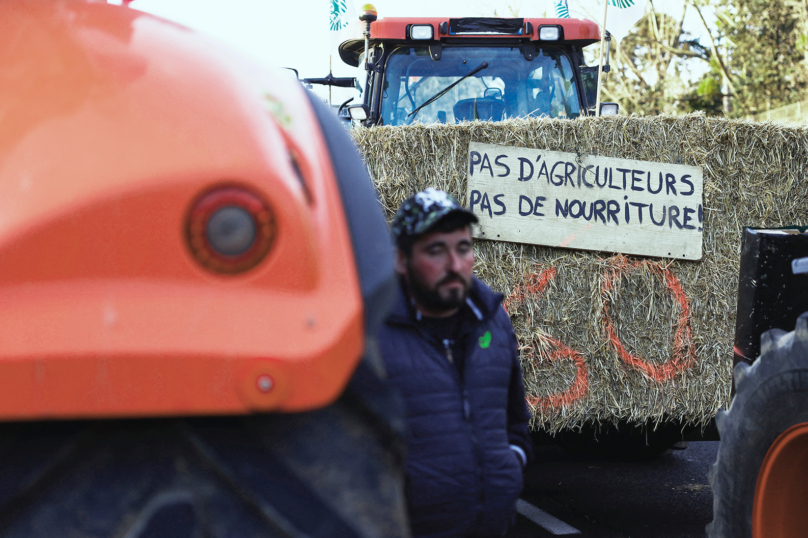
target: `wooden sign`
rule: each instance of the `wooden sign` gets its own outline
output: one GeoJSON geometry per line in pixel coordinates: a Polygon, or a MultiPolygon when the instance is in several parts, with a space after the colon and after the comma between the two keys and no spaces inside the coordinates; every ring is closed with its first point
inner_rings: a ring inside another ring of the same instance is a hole
{"type": "Polygon", "coordinates": [[[623,159],[476,143],[472,142],[469,148],[467,201],[469,207],[480,220],[473,234],[479,238],[588,250],[616,252],[627,254],[696,260],[702,258],[703,207],[702,203],[703,175],[699,167],[623,159]]]}

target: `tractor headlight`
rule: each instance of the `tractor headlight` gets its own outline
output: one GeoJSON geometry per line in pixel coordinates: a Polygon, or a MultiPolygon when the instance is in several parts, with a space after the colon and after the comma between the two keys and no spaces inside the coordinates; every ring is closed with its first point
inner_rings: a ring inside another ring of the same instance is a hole
{"type": "Polygon", "coordinates": [[[617,115],[619,111],[619,105],[616,103],[610,102],[600,103],[600,115],[603,116],[617,115]]]}
{"type": "Polygon", "coordinates": [[[410,28],[410,39],[415,40],[432,40],[434,37],[434,29],[432,25],[412,25],[410,28]]]}
{"type": "Polygon", "coordinates": [[[348,107],[348,111],[350,116],[352,120],[357,121],[365,121],[369,116],[369,108],[363,104],[358,105],[353,105],[348,107]]]}
{"type": "Polygon", "coordinates": [[[560,27],[556,26],[540,26],[539,31],[539,40],[544,41],[557,41],[561,39],[561,32],[560,27]]]}

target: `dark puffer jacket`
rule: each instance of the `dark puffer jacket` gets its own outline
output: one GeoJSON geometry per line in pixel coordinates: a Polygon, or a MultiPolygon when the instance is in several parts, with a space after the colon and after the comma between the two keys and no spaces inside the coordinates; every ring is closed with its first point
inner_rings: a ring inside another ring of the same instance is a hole
{"type": "Polygon", "coordinates": [[[462,377],[447,357],[445,346],[421,326],[403,291],[378,337],[390,380],[404,395],[410,432],[406,469],[408,506],[413,535],[421,537],[501,536],[515,512],[515,503],[522,488],[522,467],[531,452],[528,428],[529,413],[525,400],[516,339],[508,315],[501,306],[502,297],[475,278],[467,302],[462,333],[466,335],[460,348],[465,350],[462,377]]]}

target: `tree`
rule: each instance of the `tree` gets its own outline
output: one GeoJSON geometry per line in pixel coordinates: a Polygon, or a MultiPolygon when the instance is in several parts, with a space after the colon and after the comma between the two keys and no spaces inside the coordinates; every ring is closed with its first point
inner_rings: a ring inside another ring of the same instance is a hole
{"type": "Polygon", "coordinates": [[[789,104],[806,98],[808,87],[808,0],[781,0],[775,1],[753,0],[721,0],[724,9],[721,13],[720,21],[730,45],[728,72],[732,87],[733,116],[742,116],[789,104]]]}
{"type": "Polygon", "coordinates": [[[604,89],[604,99],[618,102],[627,113],[651,114],[683,112],[698,110],[714,112],[715,105],[714,96],[698,96],[696,86],[691,79],[691,72],[705,69],[714,59],[714,52],[692,37],[683,27],[686,13],[691,6],[690,0],[685,0],[681,14],[678,18],[655,11],[653,2],[649,0],[649,9],[645,16],[638,21],[633,30],[616,46],[612,61],[613,72],[607,77],[604,89]],[[693,67],[693,63],[701,65],[697,68],[693,67]]]}
{"type": "Polygon", "coordinates": [[[650,0],[650,10],[618,48],[614,64],[616,72],[607,79],[605,96],[621,103],[626,111],[648,114],[697,111],[739,117],[793,103],[806,98],[808,90],[808,0],[686,0],[681,19],[656,13],[650,0]],[[694,9],[708,34],[703,43],[689,37],[681,26],[687,9],[694,9]],[[702,72],[701,76],[695,79],[689,78],[694,72],[702,72]],[[707,24],[708,18],[716,23],[707,24]]]}

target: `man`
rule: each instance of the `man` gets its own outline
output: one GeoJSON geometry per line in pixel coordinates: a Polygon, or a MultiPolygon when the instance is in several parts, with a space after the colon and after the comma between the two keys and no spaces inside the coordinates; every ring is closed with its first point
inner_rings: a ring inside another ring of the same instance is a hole
{"type": "Polygon", "coordinates": [[[516,340],[509,317],[501,306],[502,297],[472,275],[474,259],[470,226],[478,219],[445,192],[430,188],[404,201],[391,224],[397,245],[396,268],[401,280],[401,294],[378,337],[390,379],[405,398],[410,435],[406,465],[408,510],[414,537],[504,536],[515,513],[515,504],[522,487],[522,470],[532,452],[528,430],[529,411],[525,401],[516,340]]]}

